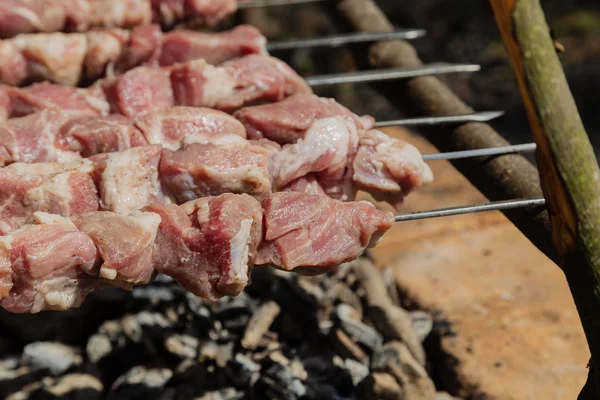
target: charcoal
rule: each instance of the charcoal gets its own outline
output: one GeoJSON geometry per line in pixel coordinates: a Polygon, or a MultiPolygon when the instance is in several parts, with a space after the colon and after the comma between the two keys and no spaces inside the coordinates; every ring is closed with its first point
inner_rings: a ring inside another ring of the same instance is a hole
{"type": "Polygon", "coordinates": [[[432,330],[433,326],[433,318],[431,314],[423,311],[414,311],[410,314],[412,322],[412,328],[422,343],[432,330]]]}
{"type": "Polygon", "coordinates": [[[445,392],[438,392],[437,394],[436,392],[435,400],[460,400],[460,398],[452,396],[449,394],[445,392]]]}
{"type": "Polygon", "coordinates": [[[211,317],[211,313],[204,303],[202,299],[190,293],[186,293],[187,306],[192,313],[198,318],[206,321],[210,321],[211,317]]]}
{"type": "MultiPolygon", "coordinates": [[[[138,320],[137,315],[128,315],[120,320],[122,329],[124,333],[127,338],[135,343],[140,343],[142,339],[143,335],[143,330],[141,325],[138,320]]],[[[154,325],[154,321],[150,318],[152,317],[146,318],[145,316],[141,318],[148,320],[147,322],[150,322],[150,324],[154,325]]]]}
{"type": "Polygon", "coordinates": [[[169,303],[175,300],[175,295],[172,290],[167,287],[150,285],[146,286],[138,286],[132,291],[132,295],[134,299],[138,299],[147,301],[155,305],[162,303],[169,303]]]}
{"type": "Polygon", "coordinates": [[[42,369],[47,370],[53,375],[59,375],[65,372],[72,367],[81,364],[83,358],[73,348],[60,343],[52,342],[35,342],[24,347],[23,354],[23,362],[33,369],[42,369]]]}
{"type": "Polygon", "coordinates": [[[166,369],[147,369],[142,366],[137,366],[127,372],[116,380],[111,387],[111,392],[108,398],[114,400],[119,399],[142,398],[156,398],[173,374],[172,370],[166,369]]]}
{"type": "Polygon", "coordinates": [[[335,347],[338,351],[341,354],[345,357],[351,358],[358,361],[363,363],[367,363],[369,359],[369,355],[341,329],[336,329],[332,335],[332,340],[335,347]]]}
{"type": "Polygon", "coordinates": [[[400,301],[397,287],[394,274],[392,269],[388,267],[389,268],[384,268],[381,272],[381,276],[387,290],[387,293],[390,299],[391,303],[397,306],[400,306],[400,301]]]}
{"type": "Polygon", "coordinates": [[[22,366],[19,357],[11,357],[0,361],[0,398],[4,398],[7,394],[12,393],[29,384],[39,379],[44,375],[44,371],[35,371],[26,366],[22,366]]]}
{"type": "Polygon", "coordinates": [[[338,282],[329,289],[326,294],[326,298],[330,298],[335,301],[335,304],[341,303],[346,304],[350,306],[361,314],[362,314],[362,303],[360,297],[352,289],[342,282],[338,282]]]}
{"type": "Polygon", "coordinates": [[[178,356],[181,358],[193,359],[196,358],[198,352],[199,342],[197,338],[187,335],[174,334],[168,337],[165,341],[165,347],[169,352],[178,356]]]}
{"type": "Polygon", "coordinates": [[[401,386],[407,400],[416,399],[434,399],[436,391],[433,383],[425,370],[413,356],[405,344],[400,342],[389,342],[376,351],[371,362],[371,367],[373,371],[387,372],[392,375],[401,386]]]}
{"type": "Polygon", "coordinates": [[[360,258],[350,263],[353,270],[361,287],[364,291],[367,305],[367,315],[377,329],[382,335],[386,341],[390,341],[399,340],[406,343],[411,352],[420,363],[424,366],[426,360],[424,351],[418,336],[413,329],[412,322],[409,314],[399,306],[394,305],[388,296],[384,281],[376,267],[373,263],[365,258],[360,258]]]}
{"type": "Polygon", "coordinates": [[[264,335],[268,330],[280,311],[279,305],[273,301],[268,301],[261,306],[253,315],[248,324],[244,333],[241,343],[244,348],[252,350],[256,348],[264,335]]]}
{"type": "Polygon", "coordinates": [[[234,358],[227,363],[227,370],[228,376],[234,386],[242,388],[249,388],[255,385],[260,376],[261,365],[252,360],[249,356],[242,354],[237,354],[234,358]]]}
{"type": "Polygon", "coordinates": [[[172,324],[165,316],[161,314],[156,312],[142,311],[134,316],[137,323],[141,326],[155,327],[162,328],[169,328],[172,324]]]}
{"type": "Polygon", "coordinates": [[[336,307],[335,315],[343,331],[349,335],[354,341],[363,345],[371,351],[373,351],[383,343],[383,338],[375,329],[361,321],[359,312],[346,304],[341,304],[336,307]]]}
{"type": "Polygon", "coordinates": [[[92,363],[96,363],[102,359],[112,352],[113,348],[110,339],[107,335],[103,334],[95,334],[89,338],[86,347],[86,353],[88,358],[92,363]]]}
{"type": "Polygon", "coordinates": [[[233,351],[234,345],[232,342],[227,344],[218,346],[218,348],[215,361],[217,366],[224,369],[228,362],[232,359],[233,355],[233,351]]]}
{"type": "Polygon", "coordinates": [[[242,399],[245,394],[238,392],[233,388],[226,388],[216,391],[209,392],[200,397],[194,400],[235,400],[242,399]]]}
{"type": "Polygon", "coordinates": [[[266,370],[261,378],[261,382],[266,388],[266,392],[269,398],[275,400],[293,400],[298,399],[307,393],[306,387],[299,379],[295,378],[291,369],[287,368],[280,364],[275,364],[266,370]]]}
{"type": "Polygon", "coordinates": [[[376,285],[365,285],[364,279],[375,270],[369,263],[367,276],[351,262],[331,273],[310,277],[258,268],[248,290],[236,297],[210,301],[191,295],[169,280],[159,277],[149,285],[136,288],[122,299],[116,310],[88,328],[89,332],[81,342],[86,356],[81,357],[79,349],[56,343],[69,354],[54,362],[56,350],[42,354],[36,342],[19,356],[8,359],[2,352],[4,344],[0,342],[0,355],[5,357],[0,363],[0,398],[24,399],[130,399],[185,400],[264,399],[341,400],[402,398],[411,399],[432,399],[435,391],[420,362],[413,353],[413,346],[403,341],[412,337],[422,351],[421,341],[431,330],[431,315],[418,311],[409,313],[398,307],[386,292],[373,295],[373,287],[391,289],[391,281],[377,276],[376,285]]]}
{"type": "Polygon", "coordinates": [[[375,372],[368,376],[361,385],[360,391],[362,400],[403,400],[405,399],[403,390],[391,374],[383,373],[379,373],[375,372]]]}
{"type": "Polygon", "coordinates": [[[43,399],[54,399],[85,400],[102,399],[103,385],[96,377],[86,374],[72,373],[56,379],[44,379],[41,386],[36,390],[32,391],[29,398],[32,400],[43,399]]]}
{"type": "Polygon", "coordinates": [[[342,360],[338,356],[334,356],[334,364],[346,370],[349,374],[351,376],[353,385],[356,386],[364,379],[370,374],[369,366],[363,363],[356,361],[352,359],[346,359],[342,360]]]}

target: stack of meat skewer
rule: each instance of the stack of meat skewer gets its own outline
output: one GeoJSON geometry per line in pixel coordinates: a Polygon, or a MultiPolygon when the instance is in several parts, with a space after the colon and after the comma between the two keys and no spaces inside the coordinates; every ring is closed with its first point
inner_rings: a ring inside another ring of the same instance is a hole
{"type": "Polygon", "coordinates": [[[85,34],[55,33],[57,41],[87,34],[84,47],[69,70],[51,61],[54,49],[37,45],[38,34],[21,35],[0,44],[25,60],[23,73],[1,72],[0,113],[0,235],[0,305],[11,312],[33,312],[79,306],[89,292],[101,287],[123,287],[147,283],[158,273],[170,276],[191,293],[211,299],[239,293],[246,286],[252,265],[267,265],[303,273],[322,273],[359,256],[366,247],[373,246],[394,221],[394,214],[378,210],[370,203],[353,201],[359,189],[398,208],[407,194],[432,180],[432,173],[414,146],[375,130],[373,117],[358,116],[331,99],[316,97],[305,83],[287,64],[266,54],[264,38],[250,26],[214,35],[177,30],[165,35],[152,25],[141,25],[135,29],[156,33],[157,42],[133,40],[136,30],[127,32],[129,43],[113,53],[99,45],[111,46],[111,41],[97,41],[95,50],[91,53],[92,31],[85,34]],[[85,78],[105,76],[86,88],[73,86],[85,78]],[[15,86],[40,79],[52,80],[25,86],[15,86]]]}

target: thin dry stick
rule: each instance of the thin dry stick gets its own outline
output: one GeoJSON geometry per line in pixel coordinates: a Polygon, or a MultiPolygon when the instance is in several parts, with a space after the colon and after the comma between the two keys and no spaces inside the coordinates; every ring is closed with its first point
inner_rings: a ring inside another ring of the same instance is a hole
{"type": "Polygon", "coordinates": [[[539,0],[490,0],[493,10],[516,76],[535,140],[538,147],[537,156],[542,186],[550,213],[554,243],[559,253],[561,266],[568,280],[586,335],[591,352],[590,371],[585,390],[580,393],[580,399],[598,398],[600,377],[600,184],[600,172],[593,148],[586,133],[561,65],[539,0]]]}

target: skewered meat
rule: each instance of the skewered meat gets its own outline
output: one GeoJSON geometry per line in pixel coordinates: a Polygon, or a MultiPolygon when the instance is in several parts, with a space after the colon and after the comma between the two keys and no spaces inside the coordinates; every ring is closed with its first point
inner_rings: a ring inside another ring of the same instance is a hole
{"type": "Polygon", "coordinates": [[[117,114],[102,117],[80,118],[78,114],[51,109],[44,110],[21,118],[15,118],[0,124],[0,167],[15,162],[50,162],[71,160],[79,155],[86,157],[101,153],[113,152],[150,144],[159,144],[168,149],[177,150],[185,143],[204,142],[204,138],[228,134],[237,135],[245,139],[246,133],[242,124],[230,115],[213,109],[184,107],[172,107],[143,115],[132,120],[117,114]]]}
{"type": "Polygon", "coordinates": [[[159,165],[161,158],[162,147],[158,145],[133,148],[122,152],[98,154],[88,159],[93,162],[94,168],[93,174],[99,190],[99,199],[101,208],[119,213],[141,209],[148,204],[156,202],[161,203],[168,201],[159,180],[159,165]]]}
{"type": "Polygon", "coordinates": [[[195,24],[213,26],[237,10],[236,0],[75,0],[0,0],[0,38],[9,38],[21,33],[72,31],[86,31],[93,27],[113,27],[130,28],[155,22],[159,23],[165,26],[172,26],[179,22],[188,21],[195,24]]]}
{"type": "Polygon", "coordinates": [[[266,264],[287,270],[322,272],[356,257],[392,226],[394,218],[391,213],[379,211],[367,202],[343,203],[331,199],[288,192],[272,194],[260,203],[250,196],[229,194],[196,200],[181,206],[169,205],[151,205],[144,211],[126,215],[107,212],[91,212],[68,218],[37,212],[33,224],[25,226],[11,235],[0,237],[0,306],[12,312],[37,312],[50,309],[64,309],[78,306],[93,288],[111,286],[124,287],[148,282],[156,270],[172,277],[186,289],[197,295],[214,299],[226,295],[236,295],[247,285],[249,270],[253,265],[266,264]]]}
{"type": "Polygon", "coordinates": [[[226,192],[259,195],[270,193],[272,188],[269,170],[269,152],[263,147],[251,144],[238,136],[229,136],[227,143],[219,143],[191,144],[177,151],[164,150],[160,166],[161,179],[177,202],[181,203],[205,196],[218,195],[226,192]]]}
{"type": "Polygon", "coordinates": [[[396,140],[377,130],[370,130],[361,136],[358,150],[352,164],[353,181],[357,188],[368,192],[377,200],[387,202],[397,208],[402,204],[404,197],[414,189],[432,181],[433,177],[431,170],[423,161],[421,155],[415,147],[403,141],[396,140]]]}
{"type": "MultiPolygon", "coordinates": [[[[103,117],[81,118],[72,119],[64,124],[50,122],[47,126],[52,134],[37,142],[29,142],[32,146],[50,149],[57,148],[59,156],[53,157],[39,158],[35,161],[61,161],[61,151],[72,151],[84,157],[88,157],[97,154],[123,150],[133,147],[144,146],[150,144],[142,132],[138,129],[133,120],[120,115],[116,114],[103,117]]],[[[35,120],[48,114],[53,115],[55,110],[44,110],[44,111],[21,118],[35,120]]],[[[11,133],[10,126],[19,119],[8,120],[5,124],[7,132],[11,133]]],[[[12,156],[12,161],[22,161],[21,158],[12,156]]],[[[4,128],[0,128],[0,137],[2,134],[4,128]]]]}
{"type": "Polygon", "coordinates": [[[188,291],[205,298],[216,298],[226,295],[235,295],[241,292],[248,282],[249,269],[256,255],[256,250],[262,238],[262,210],[259,202],[247,195],[224,194],[218,197],[204,198],[187,203],[180,207],[172,205],[161,205],[149,206],[148,209],[159,214],[162,220],[158,235],[157,243],[154,254],[155,266],[158,271],[173,278],[188,291]]]}
{"type": "Polygon", "coordinates": [[[170,107],[137,117],[134,122],[122,117],[116,116],[92,118],[78,118],[78,114],[70,114],[65,111],[46,110],[20,119],[11,119],[0,126],[0,166],[15,162],[35,162],[58,161],[58,156],[65,150],[75,151],[85,157],[102,152],[120,151],[130,147],[148,144],[160,144],[172,150],[179,149],[185,137],[187,142],[202,142],[201,137],[192,140],[192,136],[205,135],[220,135],[226,133],[236,134],[246,138],[246,130],[240,121],[247,127],[251,139],[262,138],[262,132],[268,133],[269,138],[283,144],[296,142],[317,119],[335,116],[341,116],[355,123],[360,132],[373,126],[373,120],[370,116],[359,117],[332,99],[303,94],[297,94],[272,105],[246,107],[235,113],[239,121],[219,111],[204,108],[170,107]],[[40,127],[44,127],[45,134],[41,135],[40,127]],[[294,109],[301,118],[295,118],[294,109]],[[288,123],[292,120],[296,121],[295,125],[288,123]],[[283,114],[277,119],[279,110],[283,114]],[[271,128],[267,123],[275,125],[271,128]],[[260,125],[260,132],[256,127],[260,125]]]}
{"type": "Polygon", "coordinates": [[[148,142],[152,144],[159,144],[168,149],[176,150],[182,147],[182,141],[191,142],[202,142],[204,137],[214,137],[226,134],[236,135],[242,138],[246,138],[246,131],[242,124],[234,118],[224,112],[202,107],[195,108],[181,106],[167,108],[146,114],[134,120],[135,125],[142,133],[148,142]]]}
{"type": "Polygon", "coordinates": [[[245,125],[249,139],[266,138],[281,144],[294,143],[299,139],[303,138],[306,131],[316,120],[340,115],[356,125],[358,130],[367,130],[373,128],[375,120],[369,116],[359,117],[333,99],[325,98],[305,93],[300,93],[288,97],[276,103],[256,106],[246,107],[233,115],[245,125]]]}
{"type": "Polygon", "coordinates": [[[310,196],[295,192],[279,192],[272,195],[262,201],[265,224],[265,239],[259,246],[256,264],[271,264],[286,270],[293,270],[300,267],[321,271],[332,268],[355,257],[367,247],[374,247],[381,236],[394,222],[393,215],[379,211],[369,202],[360,202],[344,203],[320,196],[310,196]]]}
{"type": "MultiPolygon", "coordinates": [[[[377,199],[386,201],[398,208],[407,194],[432,180],[431,171],[413,146],[374,130],[358,134],[355,126],[342,117],[332,117],[316,121],[298,143],[281,146],[267,140],[249,141],[237,135],[207,136],[199,143],[186,143],[182,149],[174,151],[156,145],[137,147],[119,152],[99,154],[67,165],[69,169],[63,170],[54,163],[27,164],[15,163],[1,170],[4,182],[1,214],[5,233],[20,225],[36,211],[48,210],[54,203],[48,204],[55,196],[52,191],[70,193],[69,198],[92,197],[87,194],[78,194],[79,187],[70,185],[70,180],[58,177],[76,172],[94,182],[99,189],[96,203],[104,210],[121,212],[137,210],[152,202],[161,203],[170,200],[180,203],[201,197],[221,194],[226,192],[243,193],[259,196],[278,190],[305,190],[312,194],[322,194],[344,201],[354,199],[357,189],[367,190],[377,199]],[[31,202],[31,193],[43,200],[31,202]],[[46,187],[42,182],[60,182],[46,187]]],[[[62,202],[62,208],[55,212],[65,216],[73,215],[70,202],[62,202]]],[[[192,142],[198,138],[190,137],[192,142]]]]}
{"type": "Polygon", "coordinates": [[[213,108],[225,111],[233,111],[241,107],[261,102],[274,102],[297,93],[312,93],[306,82],[281,60],[265,55],[254,54],[231,60],[219,66],[209,65],[203,59],[161,68],[141,66],[133,69],[120,76],[100,80],[89,88],[83,89],[48,83],[40,83],[24,88],[0,86],[0,115],[9,118],[23,116],[52,107],[83,112],[94,115],[117,113],[130,117],[136,117],[145,113],[176,105],[213,108]]]}
{"type": "Polygon", "coordinates": [[[47,81],[76,87],[81,81],[87,82],[106,76],[118,75],[143,64],[153,66],[169,66],[179,63],[201,59],[212,65],[218,65],[226,61],[249,54],[266,54],[266,40],[256,28],[248,25],[242,25],[228,31],[215,33],[204,33],[187,30],[177,30],[164,34],[158,25],[146,25],[137,27],[130,31],[116,28],[97,29],[84,33],[71,33],[23,34],[14,38],[0,41],[0,83],[16,86],[38,81],[47,81]]]}
{"type": "Polygon", "coordinates": [[[0,85],[0,114],[7,119],[24,116],[43,110],[51,108],[59,109],[82,117],[103,115],[108,113],[110,109],[105,99],[103,99],[103,94],[97,87],[93,90],[76,88],[55,84],[43,83],[39,83],[28,87],[22,88],[0,85]]]}
{"type": "Polygon", "coordinates": [[[89,160],[83,159],[67,163],[23,164],[19,163],[0,169],[0,234],[5,234],[14,230],[30,220],[35,211],[42,211],[64,216],[68,216],[99,209],[99,195],[93,178],[94,166],[89,160]]]}
{"type": "Polygon", "coordinates": [[[250,54],[266,54],[266,39],[255,27],[248,25],[240,25],[230,30],[216,33],[206,33],[187,30],[175,30],[165,34],[162,43],[159,61],[160,65],[167,66],[198,59],[203,59],[211,65],[219,65],[226,61],[250,54]]]}

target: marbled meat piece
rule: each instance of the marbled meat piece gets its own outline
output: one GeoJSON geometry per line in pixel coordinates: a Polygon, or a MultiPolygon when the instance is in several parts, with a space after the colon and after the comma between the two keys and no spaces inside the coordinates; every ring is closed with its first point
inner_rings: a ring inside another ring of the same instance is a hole
{"type": "MultiPolygon", "coordinates": [[[[97,28],[86,33],[87,43],[87,48],[82,67],[83,71],[83,78],[86,80],[92,80],[100,78],[106,74],[114,72],[116,62],[126,55],[123,53],[128,49],[128,45],[130,38],[136,30],[131,32],[126,30],[114,28],[97,28]]],[[[65,40],[73,34],[62,34],[65,40]]]]}
{"type": "Polygon", "coordinates": [[[285,270],[295,270],[302,273],[322,273],[359,255],[365,247],[373,245],[394,221],[393,214],[376,210],[369,202],[344,203],[323,197],[291,192],[270,194],[261,202],[248,195],[226,194],[198,199],[179,206],[168,204],[150,204],[142,211],[124,214],[109,212],[90,212],[67,218],[41,212],[34,213],[32,223],[0,238],[0,306],[12,312],[37,312],[50,309],[64,309],[78,306],[92,289],[106,287],[125,287],[148,282],[156,271],[172,277],[186,289],[196,295],[213,300],[223,296],[237,295],[248,283],[250,269],[255,265],[272,265],[285,270]]]}
{"type": "Polygon", "coordinates": [[[177,65],[171,68],[171,80],[176,104],[198,107],[210,107],[229,112],[248,105],[259,102],[274,102],[296,93],[311,93],[311,90],[300,76],[282,61],[270,56],[254,54],[228,61],[217,67],[208,64],[203,60],[198,60],[177,65]]]}
{"type": "Polygon", "coordinates": [[[402,205],[404,197],[416,188],[430,183],[433,179],[432,171],[424,161],[419,151],[412,145],[404,141],[392,138],[378,130],[370,130],[363,134],[360,140],[358,151],[352,164],[352,179],[357,187],[371,194],[376,200],[385,201],[397,208],[402,205]]]}
{"type": "Polygon", "coordinates": [[[265,225],[265,237],[259,248],[255,265],[270,264],[285,270],[292,270],[301,268],[309,273],[315,271],[320,272],[337,267],[341,263],[351,260],[359,256],[365,248],[374,246],[384,232],[391,228],[394,221],[394,214],[387,212],[379,211],[370,202],[355,202],[345,203],[322,196],[311,196],[294,192],[279,192],[271,195],[262,201],[265,225]]]}
{"type": "Polygon", "coordinates": [[[89,88],[81,89],[50,83],[38,83],[26,88],[20,88],[0,85],[0,117],[11,118],[27,115],[46,108],[55,107],[96,116],[117,113],[131,117],[173,106],[209,107],[229,112],[249,104],[278,101],[295,93],[310,93],[311,89],[305,84],[304,80],[282,61],[266,55],[249,55],[225,63],[221,66],[211,66],[201,59],[164,68],[145,66],[134,68],[119,76],[99,80],[89,88]]]}
{"type": "Polygon", "coordinates": [[[227,295],[238,295],[248,283],[249,270],[256,253],[257,246],[262,238],[262,210],[259,202],[249,195],[236,195],[227,193],[219,196],[200,199],[187,203],[180,207],[172,205],[150,205],[147,210],[157,213],[162,217],[154,252],[154,264],[158,271],[172,277],[187,290],[200,297],[214,299],[227,295]]]}
{"type": "Polygon", "coordinates": [[[33,214],[38,211],[51,213],[64,216],[69,216],[99,209],[99,196],[93,177],[94,168],[90,160],[81,160],[65,163],[48,163],[30,164],[16,163],[0,169],[0,234],[10,233],[25,223],[29,223],[33,214]]]}
{"type": "Polygon", "coordinates": [[[163,66],[167,66],[203,58],[208,64],[217,65],[229,60],[251,54],[266,54],[266,39],[255,27],[248,25],[241,25],[227,31],[216,33],[197,32],[189,30],[174,30],[164,35],[159,63],[163,66]]]}
{"type": "MultiPolygon", "coordinates": [[[[49,32],[60,31],[67,25],[67,11],[65,5],[65,0],[0,0],[0,38],[12,37],[20,33],[49,32]]],[[[69,6],[77,6],[80,1],[76,0],[71,0],[69,6]]]]}
{"type": "Polygon", "coordinates": [[[81,117],[76,113],[54,109],[47,109],[23,117],[10,119],[0,124],[0,167],[17,161],[26,163],[64,161],[75,159],[80,156],[89,157],[96,154],[121,151],[134,147],[156,144],[175,150],[180,148],[185,143],[205,143],[223,135],[235,135],[245,139],[245,130],[242,124],[231,116],[223,112],[206,108],[171,107],[133,119],[117,114],[98,117],[81,117]]]}
{"type": "MultiPolygon", "coordinates": [[[[125,150],[133,147],[144,146],[149,144],[143,134],[134,124],[132,120],[117,114],[102,117],[82,118],[72,120],[61,126],[54,142],[60,149],[65,149],[85,157],[89,157],[96,154],[114,152],[125,150]]],[[[52,161],[52,159],[47,158],[39,161],[52,161]]],[[[0,137],[2,130],[0,126],[0,137]]],[[[32,114],[31,117],[37,114],[32,114]]]]}
{"type": "Polygon", "coordinates": [[[110,105],[112,113],[118,113],[130,118],[135,117],[143,113],[175,105],[173,93],[169,76],[169,71],[165,69],[141,66],[133,69],[120,76],[114,78],[98,81],[95,85],[102,88],[110,105]]]}
{"type": "Polygon", "coordinates": [[[202,26],[213,27],[226,17],[234,13],[237,9],[237,0],[150,0],[153,12],[153,21],[159,22],[164,26],[171,27],[179,22],[186,21],[191,24],[202,26]]]}
{"type": "Polygon", "coordinates": [[[89,13],[88,26],[92,27],[96,26],[111,27],[132,28],[139,25],[145,25],[150,23],[152,18],[152,10],[151,5],[148,0],[88,0],[90,9],[89,13]]]}
{"type": "Polygon", "coordinates": [[[56,109],[48,109],[24,117],[11,119],[0,124],[0,167],[16,162],[31,163],[53,161],[66,161],[78,158],[69,148],[62,148],[55,143],[61,127],[79,116],[75,113],[62,112],[56,109]]]}
{"type": "Polygon", "coordinates": [[[137,25],[143,25],[151,22],[152,12],[149,0],[0,0],[0,38],[7,38],[26,33],[58,32],[62,31],[75,32],[83,32],[95,26],[132,28],[137,25]]]}
{"type": "Polygon", "coordinates": [[[28,225],[8,236],[0,237],[0,265],[4,266],[0,273],[1,306],[9,312],[18,313],[35,313],[45,310],[62,310],[79,306],[89,292],[93,291],[96,281],[93,276],[97,274],[98,256],[96,247],[90,237],[81,231],[68,219],[59,216],[43,213],[35,213],[35,224],[28,225]]]}
{"type": "Polygon", "coordinates": [[[155,24],[137,26],[130,30],[115,28],[96,28],[83,33],[46,33],[22,34],[10,39],[0,40],[0,82],[12,86],[20,86],[30,83],[44,81],[71,86],[88,83],[103,77],[111,77],[122,74],[129,70],[143,65],[155,67],[172,65],[200,59],[204,59],[208,64],[215,65],[250,54],[266,54],[266,40],[256,28],[248,25],[239,26],[227,31],[212,33],[197,32],[192,30],[176,30],[163,34],[160,26],[155,24]]]}
{"type": "Polygon", "coordinates": [[[27,66],[26,79],[18,84],[40,81],[50,81],[64,85],[75,86],[81,79],[83,72],[83,66],[88,47],[86,35],[81,33],[67,35],[60,33],[50,33],[38,35],[19,35],[11,40],[26,60],[27,66]]]}
{"type": "Polygon", "coordinates": [[[288,191],[304,193],[304,194],[316,196],[323,196],[327,197],[327,195],[317,180],[314,174],[308,174],[304,176],[294,180],[280,190],[283,191],[288,191]]]}
{"type": "Polygon", "coordinates": [[[132,148],[119,152],[99,154],[89,158],[94,164],[95,174],[100,196],[100,205],[102,209],[120,213],[139,210],[151,203],[157,202],[162,203],[167,201],[160,182],[158,169],[161,158],[162,147],[157,145],[132,148]]]}
{"type": "Polygon", "coordinates": [[[128,70],[144,64],[154,65],[158,63],[158,58],[162,49],[163,35],[161,28],[156,24],[138,26],[131,30],[127,44],[121,51],[120,56],[114,63],[110,64],[108,69],[109,76],[112,74],[121,74],[128,70]]]}
{"type": "Polygon", "coordinates": [[[12,41],[6,40],[0,40],[0,82],[9,85],[15,86],[19,85],[28,78],[28,64],[27,60],[19,49],[15,45],[12,41]]]}
{"type": "Polygon", "coordinates": [[[0,85],[0,115],[7,119],[24,116],[50,108],[55,108],[72,113],[76,114],[81,117],[102,115],[108,112],[109,108],[103,93],[97,90],[81,89],[62,85],[43,82],[22,88],[0,85]]]}
{"type": "Polygon", "coordinates": [[[129,215],[124,215],[107,212],[89,212],[68,219],[57,215],[38,212],[33,215],[33,223],[25,226],[9,235],[0,237],[0,305],[10,312],[20,313],[29,312],[34,313],[45,310],[62,310],[79,306],[90,291],[97,288],[108,287],[122,287],[129,288],[133,285],[149,282],[155,274],[153,259],[154,244],[161,219],[158,214],[138,211],[129,215]]]}
{"type": "Polygon", "coordinates": [[[211,143],[194,143],[176,151],[164,150],[160,166],[160,175],[162,182],[176,202],[181,203],[201,197],[219,195],[227,192],[257,195],[271,193],[271,184],[269,172],[269,152],[260,146],[252,145],[238,136],[231,135],[229,143],[222,145],[211,143]]]}
{"type": "MultiPolygon", "coordinates": [[[[299,139],[296,143],[284,145],[281,149],[273,158],[274,183],[276,187],[282,187],[297,179],[310,173],[315,173],[323,188],[323,182],[327,182],[327,186],[337,186],[346,179],[346,171],[357,150],[359,138],[355,125],[342,117],[331,117],[318,120],[308,129],[303,139],[299,139]]],[[[350,199],[354,196],[348,195],[350,199]]]]}
{"type": "Polygon", "coordinates": [[[245,138],[246,132],[242,124],[231,116],[223,112],[207,108],[199,108],[179,106],[167,108],[146,114],[135,119],[135,124],[143,133],[150,144],[159,144],[168,149],[175,150],[180,149],[182,140],[186,138],[190,141],[202,141],[203,136],[219,136],[225,134],[233,134],[245,138]]]}
{"type": "Polygon", "coordinates": [[[247,107],[236,112],[234,116],[245,125],[249,139],[267,138],[281,144],[294,143],[299,139],[303,138],[307,130],[316,120],[336,116],[340,116],[355,124],[358,130],[371,129],[374,125],[374,119],[369,116],[358,116],[332,99],[320,97],[312,94],[301,93],[290,96],[276,103],[247,107]]]}
{"type": "Polygon", "coordinates": [[[97,211],[74,216],[70,219],[77,228],[89,236],[98,249],[102,263],[99,269],[99,277],[110,281],[117,286],[123,285],[128,287],[134,284],[148,283],[155,273],[152,260],[154,244],[161,219],[159,215],[154,213],[137,211],[129,215],[118,214],[111,212],[97,211]]]}

